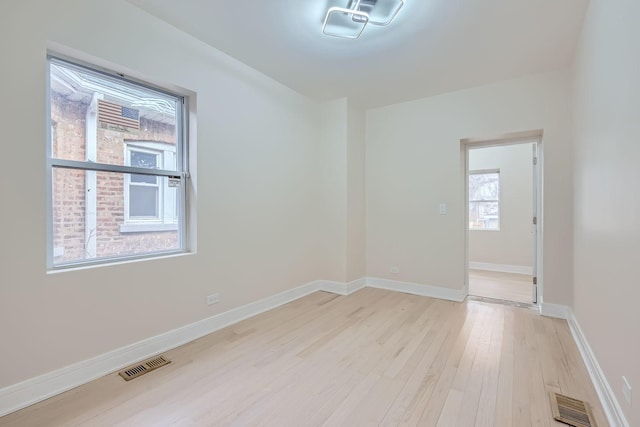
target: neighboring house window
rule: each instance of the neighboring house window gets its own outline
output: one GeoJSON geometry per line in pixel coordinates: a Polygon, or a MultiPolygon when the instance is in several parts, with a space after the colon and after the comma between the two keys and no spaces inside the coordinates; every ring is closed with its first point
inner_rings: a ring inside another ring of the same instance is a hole
{"type": "MultiPolygon", "coordinates": [[[[119,227],[122,233],[131,232],[177,230],[178,218],[178,205],[176,195],[176,188],[170,187],[170,178],[150,175],[126,174],[125,179],[124,197],[125,205],[125,222],[119,227]]],[[[125,141],[125,160],[129,166],[151,169],[166,169],[173,170],[176,166],[176,154],[175,145],[150,141],[125,141]]]]}
{"type": "Polygon", "coordinates": [[[129,80],[118,75],[49,56],[48,115],[50,133],[48,148],[48,268],[57,268],[80,264],[109,262],[115,259],[134,258],[186,251],[185,237],[187,157],[184,135],[186,111],[184,97],[129,80]]]}
{"type": "Polygon", "coordinates": [[[500,175],[499,170],[490,170],[488,171],[470,171],[469,176],[469,228],[472,230],[500,230],[500,175]]]}
{"type": "MultiPolygon", "coordinates": [[[[132,174],[127,176],[129,196],[125,198],[126,208],[125,218],[130,221],[135,219],[144,220],[161,220],[161,192],[160,177],[147,175],[132,174]]],[[[131,166],[155,169],[159,168],[159,158],[161,154],[152,152],[128,149],[128,158],[131,166]]]]}

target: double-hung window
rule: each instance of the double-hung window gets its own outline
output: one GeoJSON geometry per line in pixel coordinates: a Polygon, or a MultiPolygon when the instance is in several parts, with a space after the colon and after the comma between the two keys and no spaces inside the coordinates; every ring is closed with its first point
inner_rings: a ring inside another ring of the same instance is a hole
{"type": "Polygon", "coordinates": [[[500,174],[499,170],[486,170],[484,171],[469,171],[469,229],[474,230],[500,230],[500,174]]]}
{"type": "Polygon", "coordinates": [[[134,258],[185,251],[186,180],[185,102],[183,97],[124,77],[51,56],[48,60],[49,71],[48,90],[48,118],[50,131],[48,149],[48,267],[56,268],[89,263],[107,262],[115,259],[134,258]]]}
{"type": "MultiPolygon", "coordinates": [[[[125,193],[128,189],[128,194],[125,198],[125,219],[129,221],[140,219],[144,221],[149,220],[160,220],[162,217],[161,210],[162,198],[160,177],[152,175],[130,174],[125,185],[125,193]]],[[[144,151],[136,149],[129,149],[127,158],[130,162],[129,166],[157,169],[161,162],[161,154],[156,152],[144,151]]]]}
{"type": "MultiPolygon", "coordinates": [[[[176,189],[169,186],[169,178],[165,177],[136,174],[125,175],[125,187],[124,201],[125,221],[120,227],[120,232],[128,232],[170,230],[176,230],[178,223],[176,189]]],[[[176,166],[176,154],[174,145],[155,142],[133,140],[135,141],[125,141],[125,150],[124,158],[128,166],[155,169],[163,168],[172,171],[176,166]]]]}

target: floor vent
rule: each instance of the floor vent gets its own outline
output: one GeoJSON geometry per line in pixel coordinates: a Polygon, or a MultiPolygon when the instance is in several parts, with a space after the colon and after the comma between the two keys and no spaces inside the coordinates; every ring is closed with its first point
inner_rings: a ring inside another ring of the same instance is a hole
{"type": "Polygon", "coordinates": [[[159,356],[142,362],[140,364],[129,367],[124,370],[119,372],[119,374],[124,380],[129,381],[143,375],[156,369],[171,363],[171,361],[167,359],[163,356],[159,356]]]}
{"type": "Polygon", "coordinates": [[[553,415],[555,420],[576,427],[596,427],[589,404],[586,402],[555,393],[551,392],[550,397],[553,415]]]}

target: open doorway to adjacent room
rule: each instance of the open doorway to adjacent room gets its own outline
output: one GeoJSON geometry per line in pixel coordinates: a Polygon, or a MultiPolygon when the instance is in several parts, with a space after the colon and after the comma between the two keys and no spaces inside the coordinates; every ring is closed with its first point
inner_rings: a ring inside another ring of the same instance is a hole
{"type": "Polygon", "coordinates": [[[469,295],[526,304],[535,304],[538,300],[537,277],[537,222],[539,184],[538,175],[538,161],[539,139],[508,140],[476,145],[472,144],[466,145],[467,157],[468,236],[467,241],[469,295]]]}

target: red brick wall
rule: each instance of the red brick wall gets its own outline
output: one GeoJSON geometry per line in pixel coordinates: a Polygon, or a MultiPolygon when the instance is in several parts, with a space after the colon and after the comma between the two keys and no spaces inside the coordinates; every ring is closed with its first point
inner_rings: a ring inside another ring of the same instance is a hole
{"type": "MultiPolygon", "coordinates": [[[[55,262],[82,259],[85,255],[85,183],[84,172],[67,169],[54,169],[52,175],[53,190],[52,195],[53,231],[53,248],[64,248],[64,254],[53,258],[55,262]]],[[[79,103],[66,103],[63,98],[55,93],[51,95],[51,118],[52,156],[72,160],[85,160],[85,116],[88,105],[79,103]]]]}

